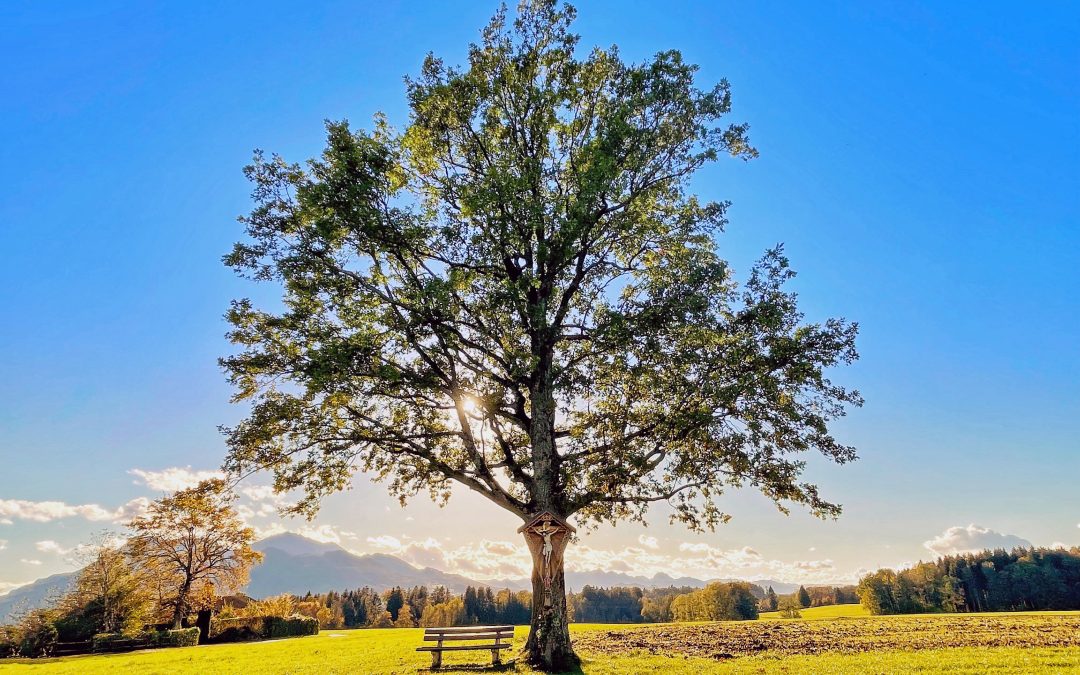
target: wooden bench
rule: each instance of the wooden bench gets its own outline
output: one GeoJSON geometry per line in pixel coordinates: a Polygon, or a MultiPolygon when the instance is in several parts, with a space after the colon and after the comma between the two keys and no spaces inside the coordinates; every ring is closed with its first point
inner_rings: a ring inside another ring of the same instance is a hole
{"type": "Polygon", "coordinates": [[[423,638],[425,642],[438,642],[435,646],[421,646],[416,650],[432,652],[432,670],[442,666],[442,655],[444,651],[490,650],[492,655],[492,666],[501,664],[500,650],[512,648],[514,626],[470,626],[466,627],[427,628],[423,638]],[[486,644],[444,645],[444,642],[456,642],[458,641],[485,641],[486,644]]]}

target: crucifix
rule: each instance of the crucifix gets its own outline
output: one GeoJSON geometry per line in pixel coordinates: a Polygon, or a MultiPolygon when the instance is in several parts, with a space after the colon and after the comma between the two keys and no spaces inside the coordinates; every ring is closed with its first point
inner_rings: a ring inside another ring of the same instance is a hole
{"type": "Polygon", "coordinates": [[[526,525],[519,529],[525,536],[534,560],[534,568],[539,574],[544,593],[544,607],[550,607],[552,603],[551,595],[553,579],[553,568],[562,569],[562,555],[574,528],[557,516],[547,510],[533,517],[526,525]]]}

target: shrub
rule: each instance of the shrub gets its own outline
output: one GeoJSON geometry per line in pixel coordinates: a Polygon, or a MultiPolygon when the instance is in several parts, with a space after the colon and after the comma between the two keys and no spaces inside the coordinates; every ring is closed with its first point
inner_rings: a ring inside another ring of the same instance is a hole
{"type": "Polygon", "coordinates": [[[214,620],[211,636],[211,642],[232,642],[271,638],[281,638],[319,634],[319,623],[317,619],[301,615],[293,615],[288,617],[270,616],[242,617],[214,620]]]}
{"type": "Polygon", "coordinates": [[[210,638],[210,642],[215,643],[238,642],[244,642],[258,640],[262,639],[262,636],[247,626],[233,626],[222,629],[210,638]]]}
{"type": "Polygon", "coordinates": [[[319,623],[317,619],[301,615],[293,615],[288,617],[266,617],[266,626],[267,630],[266,637],[271,638],[279,638],[310,635],[316,635],[319,631],[319,623]]]}
{"type": "Polygon", "coordinates": [[[146,642],[147,638],[145,634],[133,635],[126,635],[119,633],[99,633],[92,636],[91,645],[92,652],[111,651],[111,649],[121,643],[135,642],[140,644],[146,642]]]}
{"type": "Polygon", "coordinates": [[[212,641],[240,641],[263,638],[268,634],[267,625],[268,616],[246,616],[221,619],[215,619],[212,623],[210,637],[212,641]]]}
{"type": "Polygon", "coordinates": [[[170,630],[154,632],[149,634],[150,646],[155,647],[185,647],[194,646],[198,644],[200,633],[199,627],[189,627],[191,628],[170,630]]]}

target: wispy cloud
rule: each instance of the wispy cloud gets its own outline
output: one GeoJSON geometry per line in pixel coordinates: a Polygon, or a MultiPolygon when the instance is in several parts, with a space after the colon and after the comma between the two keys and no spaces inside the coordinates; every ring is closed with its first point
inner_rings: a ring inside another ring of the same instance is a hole
{"type": "Polygon", "coordinates": [[[42,561],[34,559],[28,559],[24,558],[19,561],[25,564],[34,566],[38,566],[42,565],[42,561]]]}

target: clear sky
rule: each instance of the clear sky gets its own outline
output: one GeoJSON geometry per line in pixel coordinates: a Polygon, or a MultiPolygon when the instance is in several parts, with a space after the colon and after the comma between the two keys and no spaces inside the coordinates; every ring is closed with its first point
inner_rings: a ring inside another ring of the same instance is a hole
{"type": "MultiPolygon", "coordinates": [[[[689,535],[657,511],[648,528],[630,524],[589,533],[566,554],[570,566],[807,581],[852,579],[862,569],[893,565],[983,543],[1080,544],[1080,351],[1080,39],[1080,6],[1070,3],[613,2],[578,2],[583,47],[616,43],[631,61],[674,47],[698,64],[703,85],[726,76],[734,86],[734,120],[749,121],[760,160],[720,162],[695,181],[701,195],[734,202],[720,248],[740,271],[772,243],[785,242],[808,318],[842,315],[861,323],[860,362],[836,377],[862,391],[868,403],[839,425],[839,435],[859,448],[861,461],[843,468],[812,461],[809,472],[846,511],[838,521],[819,522],[800,512],[785,518],[759,495],[733,494],[724,505],[735,520],[711,535],[689,535]]],[[[248,286],[219,263],[241,230],[234,219],[251,205],[240,169],[258,147],[298,161],[321,151],[323,118],[348,118],[363,127],[378,110],[400,124],[406,120],[402,76],[416,72],[429,49],[456,63],[495,8],[494,3],[350,2],[6,2],[0,5],[0,428],[0,589],[71,567],[69,550],[185,477],[219,466],[225,449],[216,427],[241,418],[215,359],[229,350],[222,315],[232,297],[273,298],[273,288],[248,286]]],[[[248,486],[244,511],[261,531],[304,530],[359,552],[383,551],[477,577],[515,574],[523,561],[511,517],[464,494],[443,511],[421,500],[404,510],[362,476],[350,492],[331,498],[316,522],[278,521],[258,478],[248,486]]]]}

